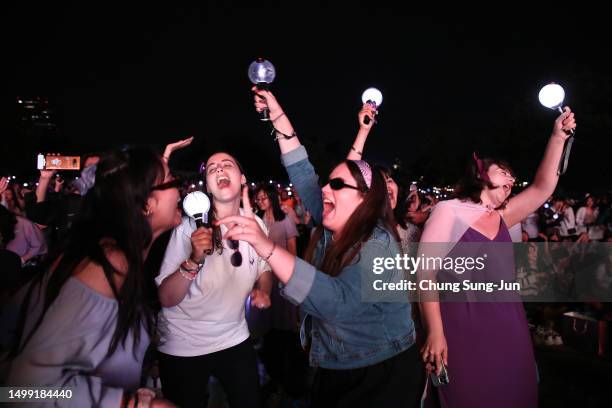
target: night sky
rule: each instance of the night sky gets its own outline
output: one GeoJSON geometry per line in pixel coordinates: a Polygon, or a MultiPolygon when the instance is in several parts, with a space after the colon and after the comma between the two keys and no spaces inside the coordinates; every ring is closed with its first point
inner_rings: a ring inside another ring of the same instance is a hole
{"type": "Polygon", "coordinates": [[[322,174],[346,154],[357,131],[356,115],[361,105],[360,96],[365,87],[376,86],[385,95],[377,124],[366,146],[366,158],[390,165],[397,157],[412,179],[422,175],[431,183],[454,183],[474,150],[508,159],[522,180],[532,180],[556,114],[540,105],[536,97],[540,87],[554,80],[566,89],[566,102],[576,113],[578,128],[568,172],[561,182],[563,191],[607,191],[610,187],[610,139],[612,126],[612,70],[608,24],[592,16],[581,21],[566,15],[509,16],[501,13],[485,17],[434,17],[402,15],[394,10],[369,8],[346,10],[318,5],[295,10],[218,7],[195,9],[143,5],[114,7],[103,5],[22,5],[7,11],[2,18],[3,54],[11,70],[8,91],[2,95],[3,156],[10,152],[1,167],[3,171],[33,172],[35,150],[85,152],[130,143],[149,143],[162,149],[166,143],[192,135],[197,138],[192,147],[173,156],[172,166],[191,171],[213,151],[227,150],[245,164],[249,180],[285,179],[275,143],[253,109],[246,67],[259,55],[271,60],[278,73],[273,89],[322,174]],[[31,146],[27,132],[16,130],[15,96],[48,96],[58,127],[56,133],[31,146]]]}

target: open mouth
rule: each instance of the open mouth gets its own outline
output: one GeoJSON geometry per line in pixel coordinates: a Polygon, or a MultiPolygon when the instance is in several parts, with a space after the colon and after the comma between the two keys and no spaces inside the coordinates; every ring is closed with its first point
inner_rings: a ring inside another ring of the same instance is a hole
{"type": "Polygon", "coordinates": [[[330,200],[325,198],[323,200],[323,217],[325,217],[329,215],[335,208],[335,204],[330,200]]]}
{"type": "Polygon", "coordinates": [[[509,194],[511,190],[512,186],[511,184],[506,184],[502,186],[503,190],[505,194],[509,194]]]}
{"type": "Polygon", "coordinates": [[[229,187],[230,183],[230,179],[226,176],[222,176],[217,179],[217,185],[220,189],[221,188],[229,187]]]}

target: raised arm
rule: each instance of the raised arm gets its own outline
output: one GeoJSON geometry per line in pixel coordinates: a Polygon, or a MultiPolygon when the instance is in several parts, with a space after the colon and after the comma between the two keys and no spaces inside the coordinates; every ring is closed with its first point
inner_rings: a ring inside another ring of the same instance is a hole
{"type": "Polygon", "coordinates": [[[251,88],[255,93],[255,106],[257,111],[261,111],[266,107],[269,109],[271,121],[275,131],[275,138],[278,142],[282,156],[282,161],[288,173],[290,179],[302,199],[305,207],[311,214],[316,223],[320,223],[322,218],[322,206],[321,189],[319,183],[319,179],[312,165],[308,159],[308,156],[304,147],[300,142],[287,116],[272,93],[268,91],[259,90],[255,87],[251,88]]]}
{"type": "Polygon", "coordinates": [[[503,213],[505,223],[510,227],[520,222],[530,214],[540,207],[553,193],[558,182],[559,176],[557,172],[560,159],[562,155],[565,142],[569,135],[569,130],[576,127],[574,116],[569,107],[565,107],[563,113],[555,120],[551,136],[549,140],[542,160],[539,166],[532,184],[522,192],[510,200],[503,213]]]}
{"type": "Polygon", "coordinates": [[[55,170],[40,170],[40,176],[39,181],[36,190],[36,195],[37,203],[45,201],[48,187],[54,174],[55,174],[55,170]]]}
{"type": "Polygon", "coordinates": [[[174,142],[167,145],[166,146],[162,156],[162,159],[168,164],[171,156],[174,151],[179,150],[188,146],[194,141],[194,137],[192,136],[185,139],[174,142]]]}
{"type": "Polygon", "coordinates": [[[359,129],[354,142],[347,156],[347,160],[360,160],[362,159],[365,143],[370,131],[374,124],[374,116],[376,113],[375,108],[371,104],[365,103],[358,115],[359,129]],[[364,124],[365,117],[369,117],[370,120],[368,124],[364,124]]]}
{"type": "Polygon", "coordinates": [[[280,150],[283,155],[296,149],[301,146],[301,144],[288,117],[284,112],[274,95],[268,91],[256,89],[255,85],[252,89],[255,94],[255,107],[258,112],[261,112],[264,108],[268,107],[271,122],[276,130],[275,135],[279,144],[280,150]]]}

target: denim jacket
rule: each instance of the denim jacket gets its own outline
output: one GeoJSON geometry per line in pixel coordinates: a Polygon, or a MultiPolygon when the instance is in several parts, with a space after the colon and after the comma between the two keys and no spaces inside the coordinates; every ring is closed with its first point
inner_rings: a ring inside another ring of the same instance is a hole
{"type": "MultiPolygon", "coordinates": [[[[410,303],[362,302],[362,274],[371,274],[374,257],[395,257],[399,252],[399,246],[390,233],[381,227],[376,227],[368,241],[364,243],[357,257],[335,277],[325,274],[309,263],[297,258],[292,276],[282,290],[283,296],[299,306],[307,315],[301,328],[300,336],[304,342],[309,330],[311,338],[310,365],[331,369],[346,369],[364,367],[378,363],[396,355],[412,346],[415,341],[414,324],[411,317],[410,303]]],[[[318,178],[303,146],[283,155],[282,159],[291,180],[316,224],[322,224],[322,198],[318,178]]],[[[317,245],[313,263],[318,266],[324,257],[325,250],[331,240],[331,232],[326,230],[317,245]]]]}

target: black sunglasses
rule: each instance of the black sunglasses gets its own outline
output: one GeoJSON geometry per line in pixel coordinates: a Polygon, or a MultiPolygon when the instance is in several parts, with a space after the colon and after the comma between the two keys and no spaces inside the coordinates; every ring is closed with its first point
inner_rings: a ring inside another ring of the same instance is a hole
{"type": "Polygon", "coordinates": [[[182,184],[184,179],[180,178],[174,178],[174,179],[167,182],[152,186],[150,190],[152,191],[159,190],[164,190],[172,188],[179,188],[182,184]]]}
{"type": "Polygon", "coordinates": [[[329,180],[329,182],[330,188],[334,190],[340,190],[344,188],[349,188],[357,190],[361,190],[361,189],[355,186],[350,185],[346,184],[342,178],[333,178],[329,180]]]}
{"type": "Polygon", "coordinates": [[[227,240],[228,244],[228,245],[231,249],[235,251],[232,255],[230,259],[232,266],[237,267],[241,266],[242,262],[242,256],[238,249],[239,247],[239,241],[237,240],[227,240]]]}

